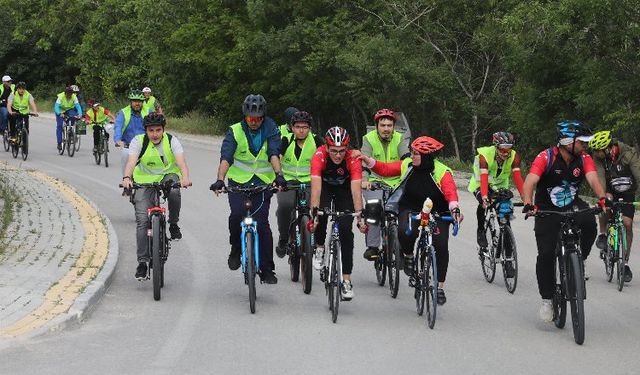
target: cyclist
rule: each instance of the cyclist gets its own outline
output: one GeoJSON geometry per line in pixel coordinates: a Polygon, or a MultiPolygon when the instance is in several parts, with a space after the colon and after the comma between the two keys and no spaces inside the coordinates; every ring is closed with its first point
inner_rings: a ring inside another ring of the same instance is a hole
{"type": "Polygon", "coordinates": [[[34,98],[26,89],[26,83],[21,81],[15,87],[15,92],[11,93],[7,100],[7,107],[10,117],[10,125],[9,129],[10,133],[10,137],[13,141],[16,135],[15,130],[16,118],[15,114],[17,114],[24,117],[24,124],[25,128],[29,133],[29,114],[32,110],[34,116],[38,116],[38,110],[34,98]]]}
{"type": "MultiPolygon", "coordinates": [[[[85,120],[90,123],[94,123],[93,129],[94,153],[97,151],[101,128],[109,118],[111,122],[115,122],[115,117],[109,110],[102,106],[98,99],[91,99],[87,102],[90,107],[86,112],[85,116],[85,120]]],[[[105,133],[108,140],[109,135],[108,133],[105,133]]]]}
{"type": "MultiPolygon", "coordinates": [[[[578,195],[580,185],[585,179],[595,194],[600,197],[599,204],[604,208],[605,200],[605,192],[598,180],[596,168],[592,158],[584,152],[586,144],[592,137],[592,131],[579,121],[563,121],[556,125],[558,132],[558,144],[540,152],[533,162],[523,185],[523,213],[535,214],[538,209],[561,211],[568,211],[576,207],[583,209],[589,207],[578,195]],[[535,206],[532,200],[535,189],[535,206]]],[[[539,292],[542,298],[542,305],[539,311],[540,320],[550,322],[553,318],[552,299],[555,287],[555,253],[561,218],[557,216],[535,217],[534,230],[538,252],[536,270],[539,292]]],[[[587,213],[576,216],[576,222],[581,231],[581,251],[585,263],[596,236],[596,225],[594,215],[587,213]]]]}
{"type": "MultiPolygon", "coordinates": [[[[217,194],[225,190],[224,177],[228,177],[229,186],[273,184],[281,188],[286,187],[286,181],[282,173],[279,156],[280,141],[280,133],[276,124],[271,117],[266,116],[266,101],[262,95],[249,94],[245,99],[242,106],[244,118],[238,123],[231,125],[222,143],[220,163],[217,174],[217,181],[209,187],[217,194]]],[[[273,261],[273,237],[269,222],[269,211],[272,194],[269,190],[251,197],[254,209],[253,216],[258,223],[259,249],[261,270],[260,275],[262,282],[269,284],[277,284],[277,278],[274,273],[275,265],[273,261]]],[[[228,258],[228,265],[231,270],[237,270],[241,264],[241,222],[245,214],[244,202],[245,198],[243,194],[229,192],[228,196],[230,208],[230,213],[228,221],[229,227],[231,251],[228,258]]]]}
{"type": "Polygon", "coordinates": [[[145,87],[141,90],[145,98],[143,105],[147,110],[149,112],[155,112],[163,114],[163,109],[159,101],[156,97],[152,95],[152,91],[149,87],[145,87]]]}
{"type": "MultiPolygon", "coordinates": [[[[310,131],[312,124],[312,117],[308,112],[300,111],[293,114],[290,120],[292,133],[288,136],[281,137],[280,158],[281,164],[284,177],[288,182],[293,180],[305,183],[310,183],[310,172],[311,160],[316,150],[323,142],[319,136],[313,135],[310,131]]],[[[276,247],[276,254],[281,258],[286,255],[286,246],[288,242],[289,232],[289,225],[292,219],[296,204],[295,199],[296,195],[294,190],[282,192],[277,195],[278,207],[276,212],[276,216],[278,221],[279,241],[276,247]]]]}
{"type": "MultiPolygon", "coordinates": [[[[333,199],[335,209],[339,211],[349,210],[357,214],[361,213],[362,209],[361,180],[362,176],[362,164],[349,147],[349,135],[344,128],[336,126],[331,128],[326,132],[325,139],[326,144],[318,147],[311,161],[311,191],[310,206],[313,214],[320,208],[329,207],[331,199],[333,199]]],[[[346,300],[353,299],[353,288],[351,277],[353,262],[354,237],[352,229],[353,216],[343,216],[338,219],[340,237],[343,280],[341,295],[346,300]]],[[[317,245],[313,262],[316,269],[321,269],[324,259],[324,247],[327,231],[328,217],[323,215],[310,221],[309,229],[316,232],[315,239],[317,245]]],[[[361,232],[365,234],[366,228],[363,218],[358,214],[358,227],[361,232]]]]}
{"type": "MultiPolygon", "coordinates": [[[[392,110],[384,108],[377,111],[373,118],[376,128],[363,136],[362,142],[361,153],[374,159],[389,162],[397,161],[409,157],[410,154],[408,142],[404,141],[402,134],[394,130],[397,117],[392,110]]],[[[400,176],[383,177],[365,168],[363,169],[362,184],[363,194],[365,200],[374,199],[383,199],[383,191],[370,191],[371,182],[382,182],[394,188],[400,183],[400,176]]],[[[370,225],[364,239],[367,247],[363,255],[365,259],[372,261],[377,258],[381,241],[381,233],[379,225],[370,225]]]]}
{"type": "MultiPolygon", "coordinates": [[[[164,182],[170,180],[178,182],[185,188],[191,185],[189,173],[182,146],[177,138],[165,132],[166,121],[163,115],[154,113],[144,118],[144,127],[145,133],[135,136],[129,144],[129,154],[122,183],[124,189],[131,189],[133,182],[142,183],[164,182]]],[[[147,245],[147,239],[148,217],[147,210],[153,206],[154,198],[152,189],[140,189],[135,193],[133,198],[136,220],[137,256],[138,264],[135,275],[138,280],[143,280],[147,274],[147,264],[149,260],[147,245]]],[[[169,215],[168,223],[171,239],[181,239],[182,235],[178,224],[181,205],[181,195],[179,189],[172,189],[168,197],[169,215]]]]}
{"type": "MultiPolygon", "coordinates": [[[[634,202],[640,177],[640,156],[634,148],[612,138],[610,130],[595,133],[589,144],[589,148],[592,150],[600,184],[607,189],[606,197],[617,202],[620,198],[625,202],[634,202]]],[[[626,205],[622,207],[623,219],[626,228],[627,246],[625,257],[628,262],[633,236],[633,221],[635,210],[632,205],[626,205]]],[[[597,247],[604,251],[607,238],[606,230],[607,226],[607,218],[604,214],[599,217],[600,231],[596,243],[597,247]]],[[[632,273],[628,265],[625,265],[625,282],[630,282],[632,278],[632,273]]]]}
{"type": "MultiPolygon", "coordinates": [[[[479,202],[476,212],[477,222],[477,241],[480,253],[485,252],[488,245],[484,227],[485,211],[489,203],[489,194],[501,189],[509,189],[509,177],[511,176],[516,187],[522,198],[523,181],[520,167],[521,161],[518,153],[513,149],[514,143],[514,136],[508,132],[501,131],[493,134],[492,139],[493,145],[479,148],[475,157],[473,167],[474,172],[470,179],[467,190],[473,194],[479,202]]],[[[508,277],[512,277],[514,270],[511,262],[506,262],[505,269],[508,277]]]]}
{"type": "Polygon", "coordinates": [[[64,117],[71,117],[71,125],[75,124],[76,119],[81,117],[83,112],[77,97],[74,93],[73,87],[69,85],[65,87],[64,92],[58,94],[54,107],[54,111],[56,116],[56,128],[57,146],[58,150],[62,150],[62,142],[64,117]]]}
{"type": "Polygon", "coordinates": [[[7,106],[7,100],[10,95],[15,91],[15,86],[12,82],[12,78],[5,74],[2,78],[2,85],[0,85],[0,132],[4,132],[7,128],[9,119],[9,114],[7,106]]]}
{"type": "MultiPolygon", "coordinates": [[[[418,235],[417,227],[419,222],[413,221],[409,234],[407,234],[410,213],[420,211],[427,197],[433,201],[432,212],[440,214],[450,212],[457,223],[464,220],[459,208],[457,189],[451,170],[437,159],[438,152],[443,149],[444,145],[433,138],[426,136],[420,136],[411,143],[411,157],[403,160],[386,163],[364,155],[361,156],[367,167],[380,176],[401,176],[401,181],[396,189],[389,198],[385,209],[397,213],[399,222],[398,235],[401,249],[404,255],[404,271],[409,276],[413,274],[414,261],[413,248],[418,235]]],[[[440,306],[446,303],[446,297],[444,289],[449,260],[448,242],[449,238],[449,222],[437,220],[438,229],[434,232],[432,240],[436,253],[437,272],[438,278],[437,302],[440,306]]]]}
{"type": "Polygon", "coordinates": [[[283,117],[283,124],[279,126],[280,133],[282,138],[286,138],[290,136],[292,134],[291,129],[291,119],[294,113],[299,112],[298,108],[292,107],[288,107],[285,111],[283,117]]]}
{"type": "Polygon", "coordinates": [[[141,91],[135,89],[130,91],[128,97],[130,104],[120,110],[115,120],[114,133],[114,138],[115,146],[121,148],[121,163],[123,171],[129,155],[128,148],[131,141],[134,137],[140,134],[144,134],[143,118],[149,114],[149,110],[143,107],[143,102],[145,98],[141,91]]]}

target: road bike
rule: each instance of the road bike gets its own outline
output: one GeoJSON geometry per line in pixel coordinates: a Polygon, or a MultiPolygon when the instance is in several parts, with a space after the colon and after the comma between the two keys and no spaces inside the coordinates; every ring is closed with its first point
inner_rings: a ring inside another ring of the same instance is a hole
{"type": "Polygon", "coordinates": [[[76,151],[76,143],[78,143],[78,149],[79,147],[79,138],[76,132],[75,124],[79,118],[79,116],[70,116],[66,114],[62,114],[63,119],[62,146],[59,151],[59,155],[63,155],[66,150],[69,157],[73,157],[76,151]]]}
{"type": "Polygon", "coordinates": [[[511,200],[513,193],[508,189],[501,189],[489,195],[490,202],[485,211],[484,229],[488,247],[479,249],[479,258],[483,274],[487,282],[492,283],[495,277],[496,267],[497,262],[501,264],[506,288],[509,293],[514,293],[517,285],[518,275],[518,263],[516,241],[512,230],[510,224],[514,206],[523,206],[523,203],[512,203],[511,200]]]}
{"type": "Polygon", "coordinates": [[[309,203],[307,195],[310,190],[310,184],[297,181],[287,181],[287,190],[295,190],[295,200],[296,204],[293,218],[290,223],[288,229],[289,236],[287,246],[288,263],[290,267],[291,281],[296,282],[302,279],[302,286],[304,294],[309,294],[312,290],[314,235],[307,230],[308,224],[311,219],[309,207],[309,203]]]}
{"type": "Polygon", "coordinates": [[[426,321],[429,328],[433,329],[435,325],[437,312],[437,296],[438,286],[437,263],[436,252],[432,241],[433,235],[438,233],[437,220],[452,222],[453,226],[452,234],[456,236],[459,228],[458,223],[454,221],[453,217],[448,215],[442,215],[432,212],[433,202],[428,197],[423,204],[423,209],[419,212],[411,212],[408,216],[407,236],[411,233],[413,220],[419,220],[419,224],[418,228],[419,232],[416,248],[414,255],[414,269],[412,274],[409,279],[409,286],[414,288],[414,298],[416,302],[416,310],[418,315],[422,317],[426,304],[426,321]]]}
{"type": "Polygon", "coordinates": [[[28,137],[29,131],[25,125],[27,116],[38,116],[35,114],[30,113],[26,115],[24,114],[15,113],[14,116],[16,116],[15,125],[15,130],[14,132],[15,136],[13,140],[10,140],[10,145],[12,153],[13,158],[17,158],[18,154],[21,153],[22,160],[26,161],[28,155],[29,145],[29,141],[28,137]]]}
{"type": "MultiPolygon", "coordinates": [[[[374,262],[374,267],[378,284],[384,287],[388,271],[390,294],[392,298],[396,298],[398,293],[400,270],[401,266],[400,247],[398,237],[398,222],[397,215],[390,211],[384,210],[387,200],[393,189],[389,185],[379,182],[373,182],[369,190],[382,190],[383,194],[382,202],[378,199],[368,200],[364,203],[367,205],[377,205],[382,206],[375,212],[383,212],[382,217],[372,218],[366,218],[368,224],[380,225],[380,230],[382,241],[382,246],[379,250],[378,256],[374,262]]],[[[370,212],[366,208],[364,212],[370,212]]]]}
{"type": "Polygon", "coordinates": [[[613,213],[612,218],[608,221],[607,230],[607,241],[606,246],[601,255],[605,265],[605,270],[608,282],[612,281],[614,273],[614,268],[616,268],[616,278],[618,290],[622,291],[625,281],[625,267],[628,260],[627,253],[627,243],[626,228],[623,219],[622,206],[629,205],[639,206],[640,202],[623,202],[621,198],[619,201],[612,203],[612,209],[613,213]]]}
{"type": "Polygon", "coordinates": [[[576,216],[585,213],[596,214],[601,212],[600,207],[581,209],[575,207],[569,211],[560,211],[538,210],[535,216],[540,217],[557,215],[561,218],[556,250],[556,257],[555,288],[552,301],[554,313],[553,321],[557,328],[561,328],[565,326],[567,311],[567,300],[570,305],[574,339],[577,344],[582,345],[585,337],[585,320],[584,301],[586,297],[586,287],[584,275],[584,265],[580,247],[581,232],[576,223],[576,216]]]}
{"type": "Polygon", "coordinates": [[[96,149],[93,153],[94,158],[97,165],[100,165],[102,157],[104,159],[104,163],[105,167],[109,167],[108,155],[109,149],[108,145],[109,135],[106,128],[108,123],[103,122],[101,123],[93,122],[90,124],[94,127],[99,127],[99,136],[96,149]]]}

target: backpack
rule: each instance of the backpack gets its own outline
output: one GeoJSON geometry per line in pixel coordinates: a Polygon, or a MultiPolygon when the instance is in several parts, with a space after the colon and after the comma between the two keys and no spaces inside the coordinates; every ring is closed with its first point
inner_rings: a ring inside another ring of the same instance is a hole
{"type": "MultiPolygon", "coordinates": [[[[140,161],[142,156],[146,151],[149,145],[150,141],[147,135],[145,134],[143,138],[143,140],[142,147],[137,160],[136,165],[138,165],[140,161]]],[[[169,142],[171,143],[172,137],[173,136],[169,133],[166,133],[168,137],[169,142]]]]}

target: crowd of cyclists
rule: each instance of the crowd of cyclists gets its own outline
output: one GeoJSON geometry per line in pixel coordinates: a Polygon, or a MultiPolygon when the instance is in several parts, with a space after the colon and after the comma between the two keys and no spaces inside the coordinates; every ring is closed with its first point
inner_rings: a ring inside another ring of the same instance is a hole
{"type": "MultiPolygon", "coordinates": [[[[260,278],[266,284],[277,284],[273,255],[274,241],[269,218],[272,196],[276,192],[278,235],[274,250],[279,258],[286,256],[290,222],[296,204],[294,192],[285,189],[293,181],[309,184],[308,198],[312,217],[306,229],[315,234],[314,268],[320,269],[324,261],[327,217],[316,214],[332,202],[336,210],[354,212],[357,230],[365,234],[364,258],[373,262],[380,256],[381,236],[379,226],[366,222],[365,202],[382,198],[382,190],[371,190],[372,183],[383,183],[392,189],[383,208],[398,216],[401,265],[407,275],[412,275],[418,222],[407,220],[410,214],[421,209],[427,197],[433,202],[433,213],[452,216],[455,223],[462,223],[458,191],[451,169],[438,159],[445,145],[427,134],[408,140],[396,129],[397,115],[390,109],[379,109],[372,117],[375,128],[363,136],[360,149],[356,149],[347,129],[333,125],[322,136],[313,133],[314,120],[311,114],[291,107],[285,111],[284,124],[279,125],[267,113],[267,102],[261,94],[250,94],[242,104],[242,118],[230,126],[222,142],[216,180],[209,188],[217,195],[226,191],[227,186],[271,185],[272,189],[251,196],[254,219],[258,221],[260,278]]],[[[521,170],[524,162],[516,151],[514,135],[504,130],[492,134],[491,144],[477,149],[468,188],[477,200],[477,241],[479,256],[488,249],[483,220],[495,192],[515,186],[524,205],[523,213],[534,216],[539,210],[566,211],[589,206],[579,195],[579,189],[586,181],[597,198],[601,211],[598,226],[594,215],[586,213],[576,216],[582,256],[586,262],[594,243],[603,253],[607,240],[606,230],[612,201],[634,202],[640,178],[640,156],[635,149],[614,138],[609,130],[594,133],[580,121],[557,122],[557,143],[540,152],[532,162],[524,179],[521,170]]],[[[183,148],[177,137],[165,132],[166,121],[160,104],[148,87],[128,93],[129,104],[115,115],[95,99],[89,100],[84,112],[77,85],[69,85],[56,97],[55,106],[57,147],[61,149],[63,121],[65,117],[99,123],[114,122],[113,142],[121,151],[122,187],[129,189],[136,183],[162,182],[171,179],[186,188],[191,185],[183,148]]],[[[536,273],[541,303],[538,317],[548,323],[553,319],[552,299],[555,286],[555,251],[560,218],[556,216],[535,216],[534,228],[537,250],[536,273]]],[[[38,114],[37,105],[23,82],[14,85],[10,76],[4,76],[0,88],[0,131],[10,130],[16,115],[38,114]]],[[[245,195],[228,191],[229,270],[237,270],[241,265],[241,225],[245,212],[245,195]]],[[[147,276],[149,257],[146,245],[147,211],[152,203],[151,191],[141,190],[132,198],[137,226],[137,265],[135,277],[141,280],[147,276]]],[[[353,215],[338,218],[341,248],[343,281],[341,293],[344,300],[354,299],[354,284],[352,280],[354,242],[353,215]]],[[[445,285],[449,260],[449,221],[439,220],[432,239],[437,259],[438,283],[437,304],[446,304],[445,285]]],[[[178,225],[181,199],[179,189],[173,189],[169,197],[169,230],[172,240],[183,236],[178,225]]],[[[622,210],[627,237],[626,262],[630,255],[634,206],[625,206],[622,210]]],[[[633,279],[628,263],[625,267],[625,283],[633,279]]],[[[515,272],[510,263],[505,263],[505,278],[515,272]]],[[[94,132],[94,148],[98,137],[94,132]]]]}

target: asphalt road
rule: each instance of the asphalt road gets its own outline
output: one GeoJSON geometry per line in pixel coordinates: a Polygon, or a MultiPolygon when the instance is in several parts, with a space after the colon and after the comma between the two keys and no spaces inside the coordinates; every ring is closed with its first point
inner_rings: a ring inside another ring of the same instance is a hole
{"type": "MultiPolygon", "coordinates": [[[[247,291],[240,272],[227,270],[228,241],[226,197],[215,197],[207,188],[215,176],[219,155],[215,142],[183,141],[194,186],[183,192],[181,223],[184,239],[173,246],[166,269],[166,282],[161,301],[153,301],[151,282],[140,283],[133,278],[136,264],[133,209],[117,188],[120,179],[119,154],[112,152],[112,167],[95,166],[90,151],[91,135],[84,137],[81,149],[73,158],[56,155],[54,119],[32,119],[31,151],[27,162],[14,161],[8,153],[0,152],[0,160],[28,168],[35,168],[66,181],[95,202],[111,220],[119,236],[120,258],[113,284],[87,320],[76,327],[32,339],[0,342],[0,374],[115,374],[159,374],[190,373],[245,374],[252,372],[268,374],[308,374],[323,373],[368,374],[391,373],[485,374],[598,373],[621,374],[638,373],[640,341],[640,282],[637,278],[620,293],[604,279],[603,263],[597,258],[597,249],[586,265],[592,277],[587,284],[585,345],[575,345],[569,323],[563,331],[537,320],[540,300],[535,279],[535,245],[531,220],[525,222],[520,214],[512,224],[518,241],[521,274],[515,296],[506,292],[500,273],[492,285],[484,281],[475,250],[474,198],[466,192],[461,192],[462,209],[467,215],[459,236],[450,240],[451,258],[446,288],[448,303],[439,308],[435,330],[428,329],[423,318],[416,315],[412,291],[407,287],[407,278],[402,275],[399,297],[391,300],[387,287],[378,287],[371,263],[363,260],[364,238],[357,234],[353,279],[355,299],[341,304],[337,325],[331,323],[325,295],[316,274],[311,295],[304,295],[300,286],[288,280],[288,267],[284,259],[275,260],[280,283],[274,286],[258,285],[257,314],[249,314],[247,291]]],[[[631,266],[640,264],[638,254],[633,254],[631,266]]]]}

